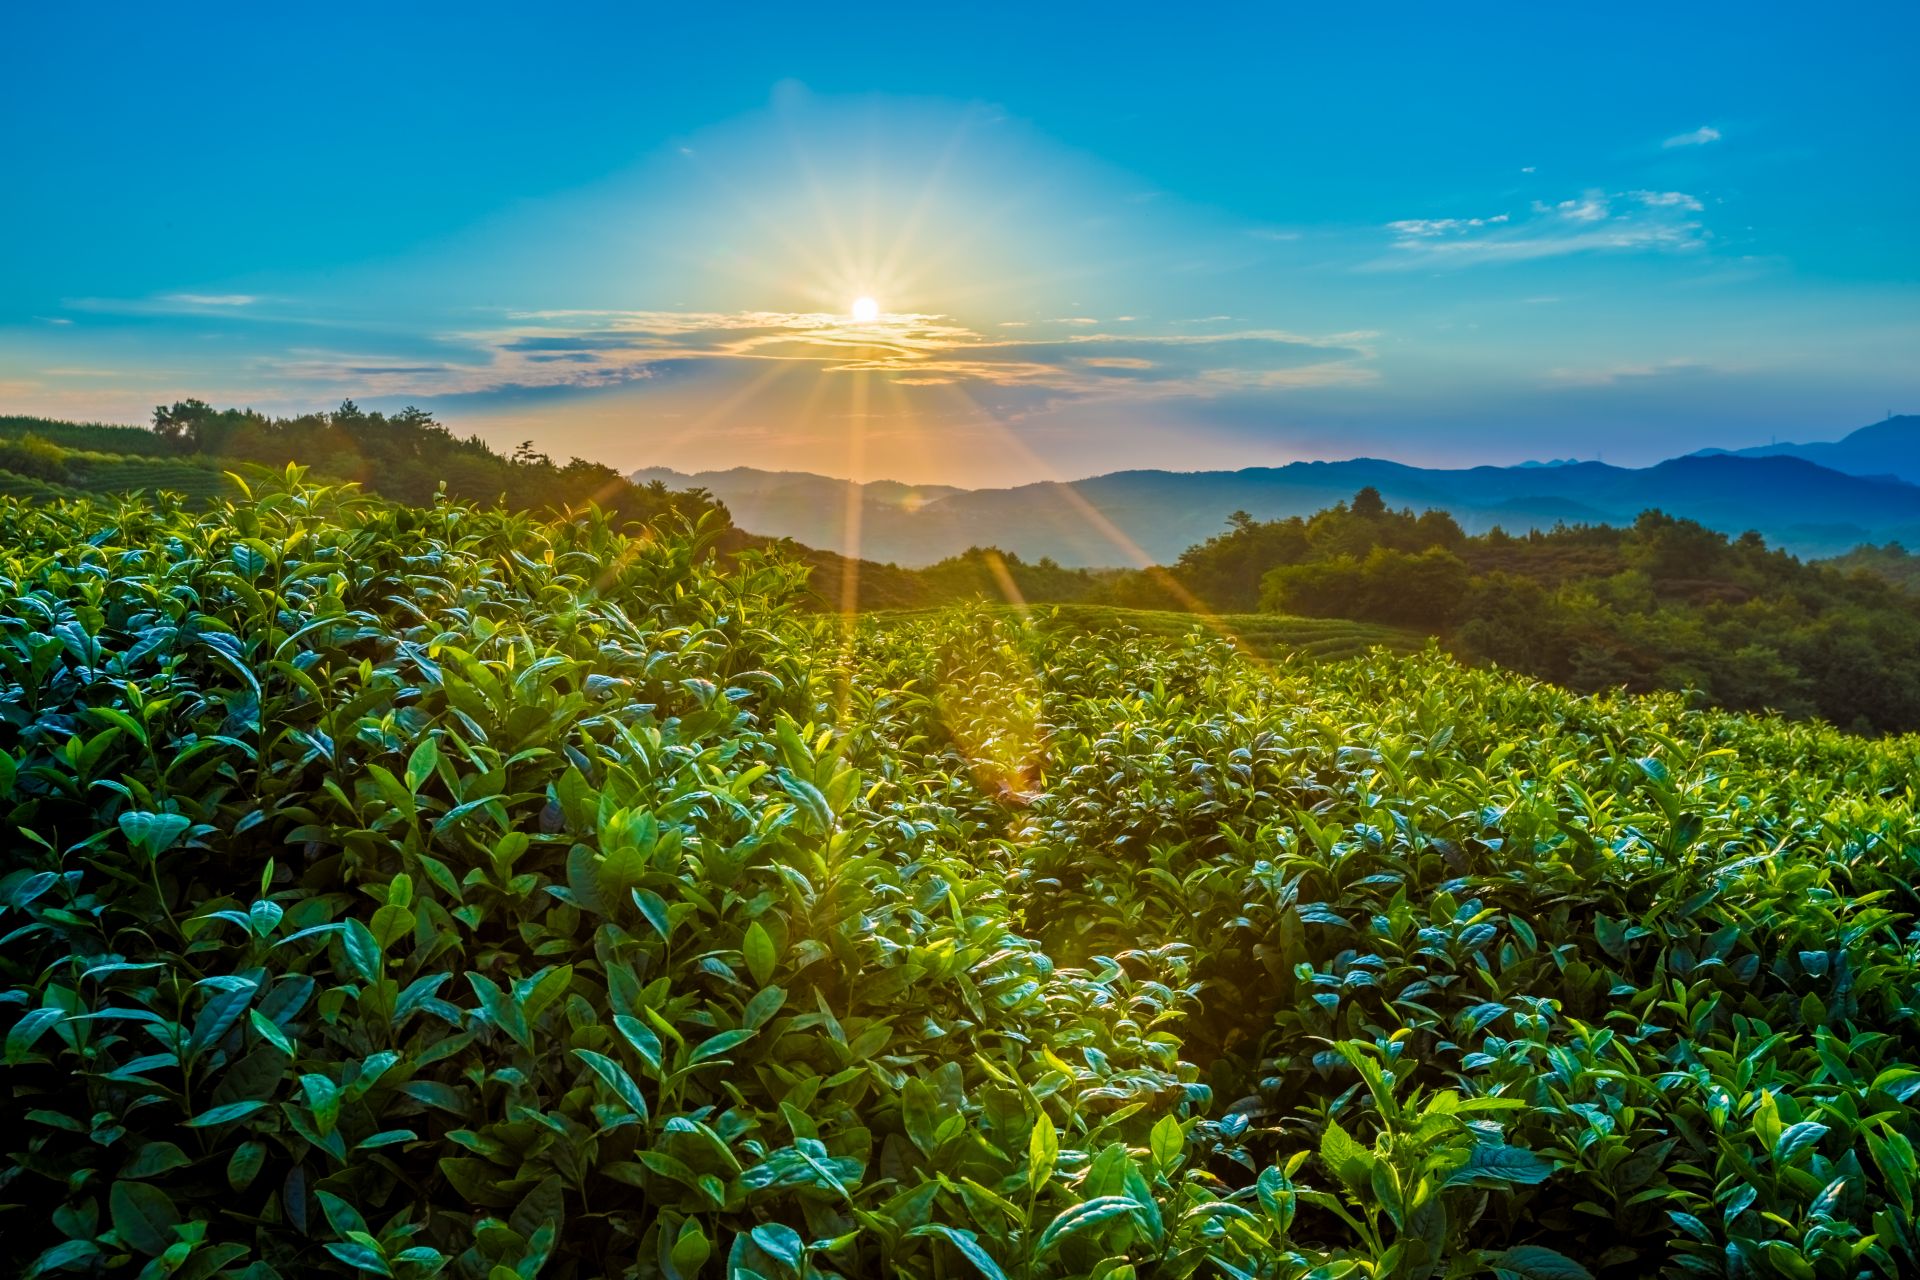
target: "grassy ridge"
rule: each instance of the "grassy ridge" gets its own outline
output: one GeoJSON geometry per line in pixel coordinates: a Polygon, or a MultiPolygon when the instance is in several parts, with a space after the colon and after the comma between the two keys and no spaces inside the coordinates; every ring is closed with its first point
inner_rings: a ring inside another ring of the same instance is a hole
{"type": "Polygon", "coordinates": [[[231,484],[216,460],[173,459],[92,455],[81,455],[76,459],[85,470],[85,487],[92,492],[175,492],[191,499],[210,499],[230,491],[231,484]]]}
{"type": "Polygon", "coordinates": [[[1588,699],[1429,653],[1268,667],[1219,640],[1146,634],[1124,613],[1014,615],[978,608],[850,620],[799,611],[802,567],[751,553],[723,574],[705,552],[720,526],[667,516],[641,537],[590,511],[562,520],[277,484],[244,503],[0,503],[0,817],[19,833],[0,878],[0,1127],[11,1136],[0,1227],[25,1272],[226,1277],[913,1277],[1374,1277],[1909,1276],[1920,1266],[1914,1218],[1920,1115],[1920,835],[1909,738],[1868,741],[1824,727],[1689,710],[1677,697],[1588,699]]]}
{"type": "Polygon", "coordinates": [[[134,493],[171,492],[193,500],[209,500],[232,491],[232,485],[220,460],[159,458],[80,451],[64,451],[64,471],[59,479],[27,475],[0,466],[0,494],[24,498],[54,499],[134,493]]]}
{"type": "Polygon", "coordinates": [[[35,477],[22,475],[0,467],[0,496],[34,500],[54,501],[87,496],[83,491],[63,484],[35,477]]]}
{"type": "MultiPolygon", "coordinates": [[[[1164,638],[1179,638],[1198,635],[1222,639],[1236,648],[1266,660],[1294,654],[1319,660],[1352,659],[1378,647],[1394,653],[1413,653],[1427,645],[1426,636],[1409,629],[1341,619],[1301,617],[1266,612],[1201,616],[1188,612],[1082,604],[1036,605],[1026,611],[998,603],[973,607],[975,613],[1007,619],[1029,616],[1042,631],[1111,635],[1133,633],[1164,638]]],[[[939,615],[950,605],[924,609],[878,611],[875,616],[884,624],[939,615]]]]}
{"type": "Polygon", "coordinates": [[[0,495],[47,500],[95,495],[172,492],[198,502],[233,492],[227,472],[246,468],[236,460],[178,452],[152,432],[130,427],[59,423],[17,417],[0,419],[0,495]]]}
{"type": "Polygon", "coordinates": [[[147,428],[126,425],[70,422],[33,416],[0,414],[0,437],[39,436],[63,447],[86,451],[132,456],[167,456],[176,452],[175,447],[147,428]]]}

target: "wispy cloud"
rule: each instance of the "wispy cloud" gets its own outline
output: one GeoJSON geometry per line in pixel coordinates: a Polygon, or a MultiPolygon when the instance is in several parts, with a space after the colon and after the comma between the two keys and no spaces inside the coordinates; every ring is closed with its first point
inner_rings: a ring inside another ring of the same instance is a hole
{"type": "Polygon", "coordinates": [[[1677,357],[1659,361],[1621,364],[1596,368],[1560,368],[1552,370],[1547,379],[1553,385],[1585,387],[1606,386],[1659,379],[1705,375],[1722,371],[1703,361],[1685,357],[1677,357]]]}
{"type": "Polygon", "coordinates": [[[1710,125],[1703,125],[1696,129],[1667,138],[1662,144],[1663,148],[1674,148],[1706,145],[1720,140],[1723,136],[1720,130],[1710,125]]]}
{"type": "Polygon", "coordinates": [[[1349,384],[1373,378],[1368,332],[1317,337],[1274,330],[1150,335],[1079,331],[1082,326],[1050,336],[986,336],[940,315],[890,315],[864,325],[830,314],[757,312],[723,314],[644,311],[548,311],[511,315],[501,328],[453,334],[445,341],[461,354],[445,361],[422,361],[347,351],[302,350],[271,362],[271,375],[297,383],[336,385],[360,394],[425,397],[532,389],[587,389],[639,382],[704,366],[785,366],[824,377],[866,374],[903,387],[948,386],[1038,390],[1057,396],[1213,395],[1227,388],[1349,384]]]}
{"type": "Polygon", "coordinates": [[[1610,205],[1607,196],[1591,192],[1580,197],[1561,201],[1554,205],[1536,202],[1533,207],[1534,212],[1540,214],[1550,214],[1567,221],[1584,224],[1605,221],[1610,215],[1610,205]]]}
{"type": "Polygon", "coordinates": [[[257,305],[274,301],[260,295],[235,293],[225,294],[190,292],[173,292],[137,298],[87,297],[63,298],[61,305],[69,311],[120,316],[222,316],[245,317],[251,320],[267,319],[274,308],[257,305]]]}
{"type": "Polygon", "coordinates": [[[1510,215],[1503,213],[1489,217],[1466,218],[1418,219],[1399,220],[1388,224],[1388,228],[1408,237],[1429,237],[1450,235],[1477,228],[1508,223],[1510,215]]]}
{"type": "Polygon", "coordinates": [[[1704,207],[1700,200],[1690,194],[1679,192],[1658,192],[1646,190],[1629,192],[1630,197],[1638,200],[1648,207],[1657,208],[1679,209],[1688,212],[1700,212],[1704,207]]]}
{"type": "Polygon", "coordinates": [[[1704,228],[1690,216],[1703,211],[1702,202],[1687,193],[1640,190],[1616,193],[1592,190],[1557,202],[1535,202],[1524,215],[1504,213],[1483,216],[1403,219],[1386,224],[1393,237],[1391,255],[1363,264],[1368,269],[1459,266],[1521,261],[1592,252],[1696,250],[1706,242],[1704,228]]]}

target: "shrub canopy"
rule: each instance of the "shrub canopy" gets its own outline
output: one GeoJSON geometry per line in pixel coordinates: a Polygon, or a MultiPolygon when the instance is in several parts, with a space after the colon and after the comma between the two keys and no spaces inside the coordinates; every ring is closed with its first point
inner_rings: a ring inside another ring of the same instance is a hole
{"type": "Polygon", "coordinates": [[[298,475],[205,510],[156,501],[0,504],[0,796],[13,835],[0,887],[6,1240],[27,1273],[217,1276],[957,1276],[1910,1275],[1920,1092],[1916,1031],[1914,743],[1688,710],[1674,699],[1591,701],[1430,654],[1268,668],[1216,639],[1046,627],[969,611],[858,625],[794,611],[804,569],[750,552],[717,569],[714,519],[621,529],[594,509],[542,520],[443,502],[426,510],[300,483],[298,475]]]}

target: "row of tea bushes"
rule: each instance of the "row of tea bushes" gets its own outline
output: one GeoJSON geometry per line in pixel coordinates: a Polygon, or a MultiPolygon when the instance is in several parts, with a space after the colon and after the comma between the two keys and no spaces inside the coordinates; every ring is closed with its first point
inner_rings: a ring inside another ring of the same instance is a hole
{"type": "Polygon", "coordinates": [[[205,510],[162,500],[0,506],[0,805],[15,836],[0,884],[5,1167],[0,1216],[13,1263],[31,1275],[514,1277],[1094,1276],[1895,1275],[1913,1266],[1913,745],[1684,711],[1672,702],[1594,703],[1429,657],[1270,669],[1223,642],[1073,630],[963,612],[861,627],[795,612],[803,570],[753,555],[717,572],[710,525],[619,530],[591,509],[546,520],[443,503],[422,511],[302,483],[298,475],[205,510]]]}

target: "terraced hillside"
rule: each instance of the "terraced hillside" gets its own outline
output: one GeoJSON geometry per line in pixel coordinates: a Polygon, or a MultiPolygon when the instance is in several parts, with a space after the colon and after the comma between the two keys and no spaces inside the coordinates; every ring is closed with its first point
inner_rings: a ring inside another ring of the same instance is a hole
{"type": "MultiPolygon", "coordinates": [[[[0,425],[0,495],[42,499],[100,494],[173,492],[194,500],[212,499],[231,489],[224,472],[240,465],[205,456],[161,456],[156,452],[114,452],[55,441],[33,431],[7,432],[0,425]]],[[[107,433],[120,432],[131,438],[152,434],[127,428],[78,428],[75,433],[80,439],[115,438],[107,433]]]]}

